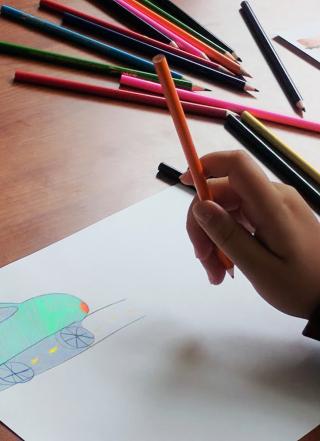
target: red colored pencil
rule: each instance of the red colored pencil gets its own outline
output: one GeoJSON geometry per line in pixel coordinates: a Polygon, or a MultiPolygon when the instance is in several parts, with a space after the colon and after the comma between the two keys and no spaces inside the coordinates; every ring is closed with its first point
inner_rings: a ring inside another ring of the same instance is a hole
{"type": "MultiPolygon", "coordinates": [[[[80,82],[51,76],[18,70],[15,73],[14,80],[19,82],[45,86],[85,94],[98,96],[123,101],[139,103],[155,107],[168,108],[164,97],[139,92],[117,89],[80,82]]],[[[231,112],[224,109],[212,107],[194,103],[182,102],[183,107],[186,112],[199,115],[217,118],[226,118],[231,112]]]]}
{"type": "Polygon", "coordinates": [[[173,46],[164,43],[113,23],[78,10],[74,8],[52,0],[40,0],[40,6],[53,11],[61,13],[69,13],[104,27],[121,33],[128,36],[157,47],[160,49],[166,50],[172,53],[180,56],[184,58],[204,65],[211,68],[220,70],[231,75],[233,73],[221,65],[209,60],[193,55],[173,46]]]}
{"type": "Polygon", "coordinates": [[[144,5],[140,3],[135,0],[121,0],[130,5],[135,9],[148,16],[153,20],[161,25],[166,28],[172,31],[188,42],[190,44],[194,46],[199,50],[205,53],[208,57],[222,65],[236,74],[241,75],[250,76],[237,62],[210,46],[205,43],[178,26],[155,12],[144,5]]]}

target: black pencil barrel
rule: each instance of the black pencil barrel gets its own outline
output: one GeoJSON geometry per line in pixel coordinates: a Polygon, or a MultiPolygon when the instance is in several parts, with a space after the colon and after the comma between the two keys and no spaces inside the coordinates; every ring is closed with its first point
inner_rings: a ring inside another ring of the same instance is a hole
{"type": "Polygon", "coordinates": [[[280,58],[279,57],[270,39],[262,27],[250,5],[247,1],[242,1],[241,4],[242,9],[241,11],[262,52],[274,72],[291,103],[296,106],[297,103],[302,101],[302,97],[289,74],[280,58]]]}
{"type": "Polygon", "coordinates": [[[71,14],[65,13],[63,16],[63,23],[78,27],[88,32],[106,39],[110,42],[122,45],[126,47],[134,50],[147,56],[153,57],[161,53],[165,55],[169,63],[183,69],[188,72],[205,78],[208,80],[216,81],[235,88],[239,90],[244,90],[246,83],[242,78],[217,70],[193,61],[167,51],[158,48],[148,43],[142,42],[121,33],[96,24],[84,19],[75,16],[71,14]]]}
{"type": "Polygon", "coordinates": [[[180,183],[180,179],[179,179],[182,174],[181,172],[165,163],[161,162],[158,167],[158,173],[162,175],[176,183],[180,183]]]}
{"type": "Polygon", "coordinates": [[[150,37],[158,40],[165,43],[169,44],[171,43],[171,39],[148,23],[139,18],[132,13],[123,6],[113,0],[109,0],[105,1],[101,0],[96,0],[99,5],[101,4],[107,12],[123,24],[128,26],[150,37]]]}
{"type": "Polygon", "coordinates": [[[232,48],[219,38],[211,32],[204,27],[198,22],[184,11],[177,6],[170,0],[153,0],[152,2],[176,18],[196,31],[200,34],[205,37],[213,43],[218,45],[230,53],[234,52],[232,48]]]}
{"type": "Polygon", "coordinates": [[[288,159],[284,157],[265,141],[261,139],[237,117],[233,115],[228,115],[225,124],[225,128],[237,138],[252,153],[282,180],[288,184],[296,188],[315,209],[319,212],[320,208],[320,189],[318,185],[304,174],[302,171],[297,169],[288,159]]]}

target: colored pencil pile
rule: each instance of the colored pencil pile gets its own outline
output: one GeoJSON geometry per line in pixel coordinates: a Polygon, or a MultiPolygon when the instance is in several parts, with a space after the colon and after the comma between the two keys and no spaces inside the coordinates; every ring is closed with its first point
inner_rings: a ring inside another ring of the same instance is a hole
{"type": "MultiPolygon", "coordinates": [[[[201,77],[209,81],[216,82],[228,87],[247,92],[252,92],[257,90],[247,82],[242,75],[248,75],[230,53],[205,37],[201,40],[197,32],[189,33],[189,27],[184,25],[179,26],[180,21],[171,16],[151,2],[146,6],[142,3],[129,0],[113,0],[108,2],[106,8],[108,13],[121,13],[121,17],[127,13],[140,32],[128,29],[70,7],[64,4],[49,0],[40,0],[40,6],[62,16],[63,26],[9,6],[3,5],[1,9],[1,15],[22,25],[59,38],[114,60],[122,65],[117,68],[112,65],[103,67],[88,60],[69,58],[60,54],[39,51],[38,49],[15,45],[2,41],[0,50],[16,55],[33,57],[45,61],[49,61],[107,74],[115,75],[125,71],[130,74],[139,77],[157,81],[154,68],[151,62],[152,57],[160,53],[164,54],[172,67],[201,77]],[[120,45],[126,49],[119,49],[120,45]]],[[[205,88],[195,85],[180,72],[172,70],[172,76],[176,80],[176,85],[195,91],[205,90],[205,88]]]]}
{"type": "MultiPolygon", "coordinates": [[[[129,101],[155,107],[167,107],[152,59],[159,54],[165,55],[183,108],[187,112],[213,118],[223,118],[226,122],[226,128],[230,131],[284,179],[293,185],[314,204],[320,206],[320,177],[318,172],[264,126],[257,118],[320,133],[320,124],[297,117],[205,96],[197,92],[210,91],[207,87],[196,84],[185,75],[189,74],[224,87],[248,93],[259,91],[246,80],[250,75],[242,66],[240,57],[233,48],[198,22],[170,0],[97,0],[109,15],[122,23],[117,24],[84,12],[53,0],[40,0],[40,6],[62,18],[62,23],[58,24],[7,5],[1,5],[1,16],[19,24],[60,39],[107,58],[108,63],[40,49],[6,41],[0,41],[0,52],[14,56],[28,58],[56,65],[62,65],[95,73],[119,78],[120,85],[136,89],[136,91],[111,88],[23,71],[15,71],[16,81],[125,101],[129,101]]],[[[306,111],[302,97],[279,57],[270,40],[248,2],[241,2],[241,13],[264,56],[296,111],[306,111]]]]}

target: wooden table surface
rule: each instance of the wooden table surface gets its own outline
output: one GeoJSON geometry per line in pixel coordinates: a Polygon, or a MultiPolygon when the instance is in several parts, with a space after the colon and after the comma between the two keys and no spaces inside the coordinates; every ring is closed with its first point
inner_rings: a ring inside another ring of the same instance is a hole
{"type": "MultiPolygon", "coordinates": [[[[117,80],[1,54],[0,69],[0,180],[1,184],[0,203],[0,267],[36,251],[109,215],[165,188],[166,184],[155,178],[158,163],[164,161],[184,170],[186,165],[172,123],[165,110],[155,110],[133,104],[125,104],[100,98],[88,97],[26,85],[11,83],[15,69],[22,69],[118,87],[117,80]]],[[[225,89],[198,79],[197,82],[211,87],[214,96],[294,115],[293,110],[256,45],[239,13],[239,2],[235,0],[175,0],[179,4],[233,46],[244,60],[243,65],[254,77],[251,81],[260,91],[255,97],[225,89]]],[[[284,0],[280,1],[252,0],[252,4],[270,36],[282,29],[298,27],[300,23],[314,22],[320,14],[319,0],[284,0]]],[[[281,56],[303,95],[307,109],[306,118],[320,121],[319,70],[275,42],[281,56]]],[[[69,44],[0,18],[0,39],[64,53],[86,56],[99,60],[100,58],[69,44]]],[[[224,129],[221,121],[190,116],[190,126],[200,155],[215,150],[239,148],[240,144],[224,129]]],[[[269,125],[278,134],[314,165],[320,169],[320,148],[319,135],[291,128],[269,125]]],[[[7,4],[58,22],[59,18],[46,11],[38,10],[38,2],[33,0],[7,0],[7,4]]],[[[69,0],[67,4],[102,17],[107,13],[87,0],[69,0]]],[[[19,439],[0,424],[0,441],[10,441],[19,439]]]]}

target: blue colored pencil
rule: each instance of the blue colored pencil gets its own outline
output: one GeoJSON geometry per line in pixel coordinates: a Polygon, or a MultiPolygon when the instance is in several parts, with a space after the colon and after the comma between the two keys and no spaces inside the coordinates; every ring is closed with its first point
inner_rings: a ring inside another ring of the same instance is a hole
{"type": "MultiPolygon", "coordinates": [[[[44,19],[37,17],[15,8],[5,5],[1,6],[1,15],[26,26],[38,29],[43,32],[51,34],[93,50],[101,54],[142,70],[155,73],[155,69],[153,63],[141,57],[139,57],[130,53],[86,36],[68,29],[44,19]]],[[[172,77],[182,79],[183,75],[172,70],[172,77]]]]}
{"type": "Polygon", "coordinates": [[[159,48],[151,44],[139,41],[120,32],[110,29],[68,13],[63,14],[63,23],[67,25],[75,26],[85,33],[94,34],[95,37],[105,39],[113,44],[120,44],[127,49],[136,51],[142,55],[153,57],[160,53],[166,56],[169,64],[179,69],[181,68],[192,74],[199,75],[209,80],[213,80],[234,88],[246,91],[252,91],[256,90],[254,87],[247,84],[245,80],[236,76],[211,68],[200,62],[202,61],[196,62],[170,52],[159,48]]]}

